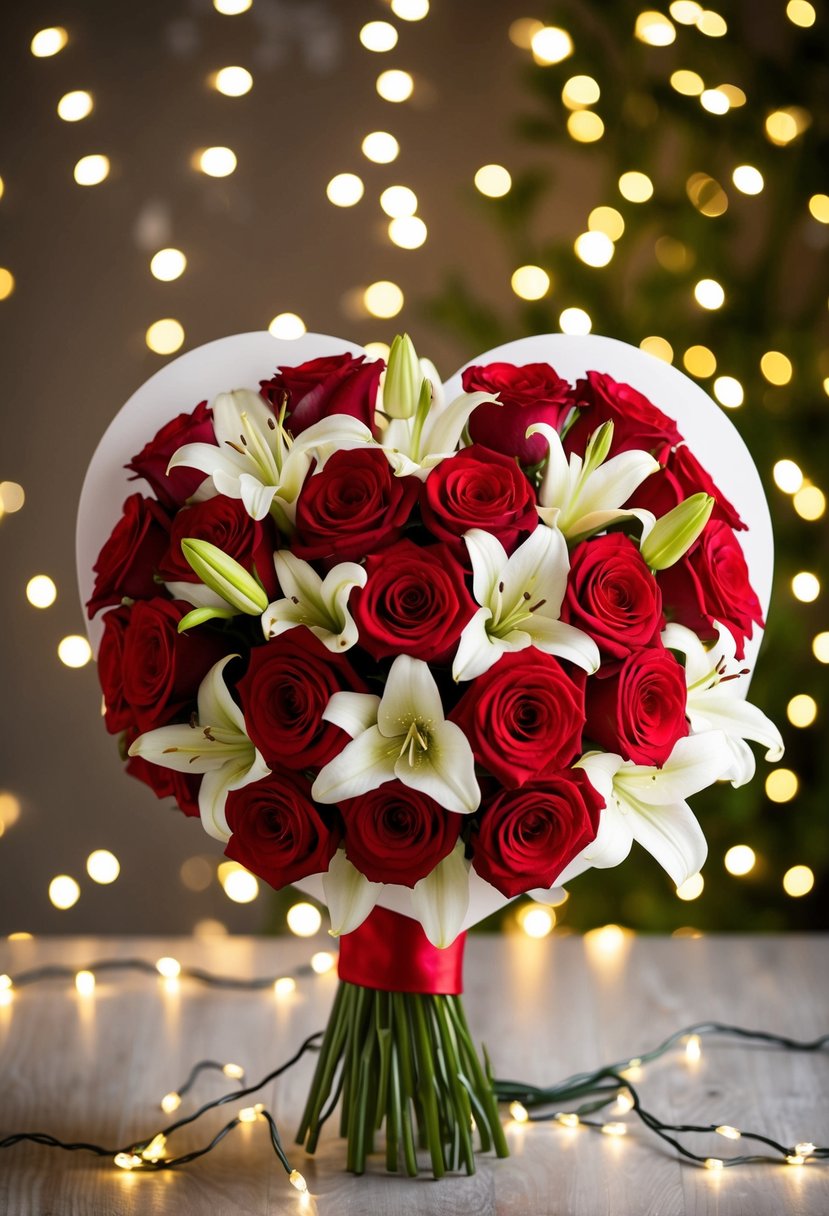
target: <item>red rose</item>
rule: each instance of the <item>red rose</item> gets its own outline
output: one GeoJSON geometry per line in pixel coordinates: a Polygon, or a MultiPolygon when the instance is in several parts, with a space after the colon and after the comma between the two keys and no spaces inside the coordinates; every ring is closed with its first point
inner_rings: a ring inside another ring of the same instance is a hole
{"type": "Polygon", "coordinates": [[[717,637],[713,621],[718,621],[728,628],[735,640],[737,659],[744,658],[744,641],[753,634],[753,624],[764,625],[760,601],[750,583],[749,573],[741,547],[731,528],[723,522],[710,519],[701,536],[684,557],[657,576],[669,619],[678,621],[706,639],[717,637]]]}
{"type": "Polygon", "coordinates": [[[167,582],[181,581],[195,583],[201,582],[185,558],[181,549],[181,540],[188,538],[202,539],[211,543],[233,558],[249,572],[256,573],[271,600],[276,598],[278,590],[273,558],[276,541],[273,522],[267,517],[261,521],[252,520],[241,501],[219,495],[206,501],[180,510],[175,517],[170,530],[169,545],[160,562],[159,574],[167,582]]]}
{"type": "Polygon", "coordinates": [[[133,715],[123,691],[123,663],[124,641],[132,609],[128,605],[111,609],[102,617],[103,629],[97,660],[97,671],[103,694],[104,706],[104,720],[107,731],[112,734],[119,733],[133,724],[133,715]]]}
{"type": "Polygon", "coordinates": [[[545,781],[537,781],[520,789],[501,791],[483,808],[477,832],[473,834],[472,864],[477,873],[505,896],[511,898],[534,888],[550,888],[568,864],[596,837],[604,800],[591,784],[583,770],[572,769],[551,773],[545,781]]]}
{"type": "Polygon", "coordinates": [[[96,578],[92,596],[87,603],[88,616],[91,620],[101,608],[118,603],[125,597],[133,600],[148,599],[158,594],[159,588],[153,577],[169,541],[170,520],[164,508],[156,501],[136,493],[126,499],[121,517],[101,550],[94,567],[96,578]]]}
{"type": "MultiPolygon", "coordinates": [[[[182,773],[147,761],[143,757],[136,756],[127,759],[126,772],[152,789],[158,799],[171,798],[175,801],[179,809],[188,817],[198,817],[200,813],[198,798],[201,776],[182,773]]],[[[139,734],[133,730],[124,738],[127,749],[139,734]]]]}
{"type": "Polygon", "coordinates": [[[345,826],[344,841],[346,855],[355,867],[370,881],[399,884],[410,887],[430,873],[440,861],[452,851],[459,836],[464,816],[446,811],[427,795],[393,779],[372,791],[340,804],[345,826]]]}
{"type": "Polygon", "coordinates": [[[212,421],[212,412],[204,400],[190,413],[182,413],[163,426],[149,443],[125,467],[148,482],[159,501],[169,508],[175,509],[193,495],[207,476],[199,470],[179,466],[168,474],[167,469],[170,459],[179,448],[190,443],[216,444],[212,421]]]}
{"type": "Polygon", "coordinates": [[[480,528],[496,536],[509,554],[538,525],[536,498],[530,483],[513,459],[476,444],[443,461],[429,473],[420,490],[422,521],[433,535],[450,544],[466,563],[468,554],[460,538],[470,529],[480,528]]]}
{"type": "Polygon", "coordinates": [[[243,865],[274,888],[278,889],[309,875],[326,871],[338,844],[339,834],[310,799],[308,782],[296,775],[274,774],[229,793],[226,805],[226,816],[232,833],[224,854],[243,865]]]}
{"type": "Polygon", "coordinates": [[[445,544],[420,547],[407,540],[403,540],[366,560],[367,581],[365,588],[353,590],[350,603],[359,631],[359,643],[375,660],[406,653],[425,662],[446,663],[452,658],[462,630],[477,609],[465,585],[463,571],[445,544]]]}
{"type": "Polygon", "coordinates": [[[464,731],[477,762],[508,788],[520,786],[531,780],[543,778],[568,764],[581,751],[581,737],[585,721],[584,702],[584,674],[578,671],[571,677],[554,657],[530,647],[524,650],[505,654],[497,663],[471,683],[450,717],[464,731]]]}
{"type": "Polygon", "coordinates": [[[736,510],[724,496],[690,451],[687,445],[683,444],[675,449],[667,449],[659,457],[663,463],[663,468],[653,473],[644,480],[631,497],[626,505],[650,510],[658,519],[694,493],[705,492],[715,499],[711,517],[729,524],[732,528],[745,529],[746,527],[736,510]]]}
{"type": "Polygon", "coordinates": [[[322,715],[332,695],[343,690],[366,692],[365,687],[344,657],[332,653],[305,627],[296,627],[253,649],[247,671],[238,685],[247,732],[270,767],[297,770],[323,767],[349,739],[339,727],[323,720],[322,715]]]}
{"type": "Polygon", "coordinates": [[[297,435],[315,423],[334,414],[344,414],[357,418],[372,430],[378,383],[385,366],[382,360],[367,361],[364,355],[343,354],[314,359],[292,368],[280,368],[270,380],[260,382],[260,393],[278,412],[287,395],[287,410],[291,433],[297,435]]]}
{"type": "Polygon", "coordinates": [[[621,533],[612,533],[588,540],[576,546],[570,556],[570,569],[561,618],[587,633],[596,643],[604,658],[623,659],[635,649],[654,644],[662,627],[662,601],[658,585],[635,544],[621,533]]]}
{"type": "Polygon", "coordinates": [[[499,395],[500,405],[485,403],[478,406],[469,419],[469,432],[473,441],[508,456],[516,457],[526,464],[535,465],[546,457],[548,446],[543,436],[535,435],[526,439],[526,429],[538,422],[547,423],[559,431],[572,407],[569,383],[560,377],[549,364],[539,363],[517,366],[507,363],[492,363],[484,366],[469,367],[462,373],[462,385],[465,392],[483,391],[499,395]]]}
{"type": "Polygon", "coordinates": [[[221,635],[203,626],[180,635],[177,631],[178,623],[191,608],[188,603],[157,598],[152,600],[139,601],[132,606],[122,642],[122,687],[124,699],[129,706],[138,730],[144,733],[168,722],[185,707],[195,703],[199,685],[210,668],[227,653],[227,644],[221,635]]]}
{"type": "Polygon", "coordinates": [[[642,765],[663,766],[678,740],[689,733],[686,718],[686,683],[683,669],[672,653],[659,647],[650,647],[632,653],[611,676],[587,681],[587,720],[585,734],[607,751],[642,765]]]}
{"type": "Polygon", "coordinates": [[[614,434],[611,451],[613,455],[632,449],[641,449],[647,451],[662,450],[666,444],[673,445],[680,442],[682,438],[673,420],[659,410],[642,394],[628,384],[618,383],[608,375],[589,370],[586,378],[578,381],[573,392],[573,402],[581,412],[564,439],[565,451],[583,455],[590,436],[606,421],[613,420],[614,434]]]}
{"type": "Polygon", "coordinates": [[[417,495],[419,484],[415,478],[396,478],[383,451],[377,447],[353,450],[337,450],[321,470],[307,477],[297,501],[296,533],[291,546],[294,553],[305,560],[321,559],[329,563],[360,559],[400,539],[417,495]]]}

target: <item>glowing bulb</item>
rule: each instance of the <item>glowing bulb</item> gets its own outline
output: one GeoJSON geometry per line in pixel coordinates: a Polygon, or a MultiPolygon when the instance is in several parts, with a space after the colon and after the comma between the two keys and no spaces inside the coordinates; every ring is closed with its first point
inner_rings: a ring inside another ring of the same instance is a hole
{"type": "Polygon", "coordinates": [[[93,186],[99,184],[107,178],[110,170],[110,163],[107,156],[100,154],[92,154],[80,158],[74,166],[73,175],[76,183],[83,186],[93,186]]]}
{"type": "Polygon", "coordinates": [[[320,951],[311,956],[310,963],[312,970],[317,974],[325,974],[332,970],[336,962],[335,956],[326,951],[320,951]]]}
{"type": "Polygon", "coordinates": [[[75,980],[75,986],[78,993],[83,996],[91,995],[95,991],[96,981],[95,976],[90,970],[81,970],[76,973],[75,980]]]}
{"type": "Polygon", "coordinates": [[[550,276],[543,268],[533,265],[525,265],[516,269],[511,276],[511,286],[514,293],[522,299],[535,300],[543,298],[550,289],[551,283],[550,276]]]}
{"type": "Polygon", "coordinates": [[[529,937],[538,939],[548,936],[552,931],[556,922],[556,916],[552,909],[544,905],[536,904],[527,906],[519,911],[518,921],[524,933],[529,937]]]}
{"type": "Polygon", "coordinates": [[[795,1145],[795,1154],[806,1157],[814,1153],[816,1146],[813,1142],[800,1142],[795,1145]]]}
{"type": "Polygon", "coordinates": [[[644,203],[652,197],[654,189],[651,179],[641,171],[629,171],[622,174],[619,179],[618,186],[620,192],[627,201],[635,203],[644,203]]]}
{"type": "Polygon", "coordinates": [[[639,344],[641,349],[652,356],[670,364],[673,360],[673,348],[667,340],[659,336],[654,335],[644,338],[639,344]]]}
{"type": "Polygon", "coordinates": [[[90,93],[84,90],[74,90],[63,95],[57,105],[58,116],[65,122],[74,122],[82,120],[92,112],[93,106],[93,99],[90,93]]]}
{"type": "Polygon", "coordinates": [[[86,638],[79,635],[68,635],[61,640],[57,649],[59,659],[66,666],[72,668],[79,668],[85,666],[92,657],[91,648],[86,638]]]}
{"type": "Polygon", "coordinates": [[[387,132],[375,131],[365,136],[361,145],[363,153],[367,159],[375,163],[384,164],[393,162],[399,154],[400,147],[396,138],[387,132]]]}
{"type": "Polygon", "coordinates": [[[598,268],[606,266],[612,258],[615,250],[613,242],[606,233],[599,231],[589,231],[579,235],[574,244],[575,251],[580,260],[591,267],[598,268]]]}
{"type": "Polygon", "coordinates": [[[568,133],[576,142],[594,142],[602,138],[605,129],[603,121],[595,112],[587,110],[578,110],[570,114],[567,120],[567,127],[568,133]]]}
{"type": "Polygon", "coordinates": [[[559,63],[572,54],[574,48],[572,40],[568,32],[558,27],[544,26],[532,35],[531,48],[535,61],[542,66],[546,66],[559,63]]]}
{"type": "Polygon", "coordinates": [[[799,781],[796,774],[792,770],[785,768],[776,768],[766,777],[765,786],[765,792],[770,801],[777,803],[784,803],[790,801],[796,796],[799,786],[799,781]]]}
{"type": "Polygon", "coordinates": [[[627,1127],[624,1123],[618,1122],[610,1122],[602,1125],[601,1130],[602,1134],[613,1137],[620,1137],[627,1135],[627,1127]]]}
{"type": "Polygon", "coordinates": [[[180,1107],[182,1099],[178,1092],[172,1091],[162,1097],[160,1105],[162,1110],[166,1113],[172,1113],[180,1107]]]}
{"type": "Polygon", "coordinates": [[[141,1152],[141,1156],[143,1160],[154,1163],[165,1157],[166,1142],[166,1137],[163,1133],[159,1132],[153,1138],[146,1147],[141,1152]]]}
{"type": "Polygon", "coordinates": [[[363,301],[367,310],[371,315],[379,318],[388,319],[397,315],[403,309],[404,299],[402,290],[393,282],[382,280],[369,285],[363,293],[363,301]]]}
{"type": "Polygon", "coordinates": [[[813,889],[815,880],[813,871],[807,865],[797,865],[787,870],[783,878],[783,887],[787,895],[794,898],[798,898],[806,895],[813,889]]]}
{"type": "Polygon", "coordinates": [[[670,83],[673,88],[682,95],[689,96],[699,96],[704,90],[704,82],[702,77],[694,71],[684,69],[680,69],[673,72],[670,78],[670,83]]]}
{"type": "Polygon", "coordinates": [[[501,197],[508,193],[512,184],[511,176],[506,168],[498,164],[487,164],[478,169],[474,178],[475,187],[485,196],[494,198],[501,197]]]}
{"type": "Polygon", "coordinates": [[[787,1164],[794,1166],[802,1166],[805,1160],[803,1156],[795,1154],[785,1156],[787,1164]]]}
{"type": "Polygon", "coordinates": [[[307,902],[301,902],[292,906],[287,913],[287,923],[291,932],[298,936],[309,937],[317,933],[320,928],[322,920],[319,910],[313,905],[307,902]]]}
{"type": "Polygon", "coordinates": [[[729,848],[724,855],[724,864],[727,871],[734,876],[743,876],[751,872],[756,862],[756,852],[748,845],[736,845],[729,848]]]}
{"type": "Polygon", "coordinates": [[[0,300],[8,298],[14,290],[15,284],[14,274],[5,267],[0,267],[0,300]]]}
{"type": "Polygon", "coordinates": [[[256,899],[259,893],[259,885],[255,876],[242,867],[228,874],[222,882],[224,893],[231,901],[242,904],[250,903],[256,899]]]}
{"type": "Polygon", "coordinates": [[[687,1062],[696,1062],[700,1060],[702,1052],[701,1045],[701,1041],[698,1035],[695,1034],[688,1037],[685,1049],[685,1054],[687,1062]]]}
{"type": "Polygon", "coordinates": [[[228,176],[234,172],[237,166],[237,159],[235,154],[230,148],[223,146],[211,146],[200,151],[196,157],[196,167],[206,175],[211,177],[220,178],[228,176]]]}
{"type": "Polygon", "coordinates": [[[523,1104],[518,1101],[512,1101],[509,1106],[509,1113],[513,1120],[519,1123],[526,1123],[529,1119],[529,1114],[523,1104]]]}
{"type": "Polygon", "coordinates": [[[741,1138],[741,1134],[740,1130],[733,1126],[729,1125],[720,1125],[715,1128],[716,1133],[728,1139],[737,1140],[741,1138]]]}
{"type": "Polygon", "coordinates": [[[563,310],[559,317],[559,327],[562,333],[573,335],[585,335],[591,332],[592,326],[592,321],[589,315],[585,310],[575,307],[570,307],[563,310]]]}
{"type": "Polygon", "coordinates": [[[768,382],[778,386],[787,384],[791,380],[793,373],[793,366],[791,360],[784,354],[778,351],[767,351],[762,357],[760,361],[761,372],[768,382]]]}
{"type": "Polygon", "coordinates": [[[295,1169],[292,1169],[289,1175],[289,1181],[294,1188],[301,1193],[307,1192],[307,1183],[303,1175],[295,1169]]]}
{"type": "Polygon", "coordinates": [[[723,1160],[715,1158],[706,1158],[704,1162],[704,1167],[710,1170],[719,1171],[724,1168],[724,1164],[723,1160]]]}
{"type": "Polygon", "coordinates": [[[55,601],[57,594],[55,583],[48,575],[36,575],[29,580],[26,586],[26,596],[28,601],[32,606],[43,609],[52,605],[55,601]]]}
{"type": "Polygon", "coordinates": [[[764,185],[764,179],[762,173],[752,165],[739,165],[732,171],[732,180],[734,185],[738,190],[747,195],[756,195],[763,191],[764,185]]]}
{"type": "Polygon", "coordinates": [[[625,225],[623,217],[619,211],[612,207],[606,206],[599,206],[592,210],[588,218],[588,230],[602,232],[612,241],[618,241],[624,232],[625,225]]]}
{"type": "Polygon", "coordinates": [[[685,368],[693,375],[699,378],[706,378],[714,374],[717,365],[715,355],[706,347],[697,345],[689,348],[684,352],[683,361],[685,368]]]}
{"type": "Polygon", "coordinates": [[[719,376],[714,380],[713,387],[714,395],[721,404],[728,408],[737,408],[743,404],[744,398],[744,391],[741,384],[736,378],[729,376],[719,376]]]}
{"type": "Polygon", "coordinates": [[[135,1154],[123,1152],[118,1152],[114,1158],[114,1164],[119,1168],[126,1170],[131,1170],[140,1167],[142,1163],[142,1158],[135,1154]]]}
{"type": "Polygon", "coordinates": [[[376,83],[376,91],[382,99],[392,103],[402,103],[410,98],[414,89],[414,82],[410,73],[397,69],[391,69],[381,73],[378,77],[376,83]]]}
{"type": "Polygon", "coordinates": [[[616,1110],[620,1113],[627,1113],[633,1109],[634,1103],[633,1097],[629,1090],[625,1089],[620,1091],[617,1097],[615,1105],[616,1110]]]}
{"type": "Polygon", "coordinates": [[[705,35],[711,37],[723,37],[727,32],[728,27],[726,21],[720,14],[710,10],[705,10],[700,14],[695,23],[698,30],[705,35]]]}
{"type": "Polygon", "coordinates": [[[396,28],[387,21],[376,20],[367,23],[361,29],[359,35],[360,42],[367,50],[378,53],[387,52],[394,48],[398,40],[398,34],[396,28]]]}
{"type": "Polygon", "coordinates": [[[649,45],[662,47],[672,44],[676,37],[676,31],[672,22],[661,13],[654,11],[643,11],[636,19],[634,33],[637,39],[649,45]]]}
{"type": "Polygon", "coordinates": [[[181,276],[187,265],[186,255],[180,250],[173,248],[164,248],[154,254],[150,262],[150,272],[157,279],[164,282],[173,281],[181,276]]]}
{"type": "Polygon", "coordinates": [[[364,186],[360,177],[352,173],[341,173],[334,176],[327,184],[326,193],[328,199],[333,205],[341,207],[350,207],[356,204],[362,197],[364,193],[364,186]]]}
{"type": "Polygon", "coordinates": [[[690,901],[699,897],[703,891],[704,885],[704,879],[700,873],[691,876],[675,889],[677,897],[685,901],[690,901]]]}
{"type": "Polygon", "coordinates": [[[60,52],[66,45],[68,41],[67,31],[61,27],[49,27],[39,30],[33,37],[30,44],[31,54],[36,57],[50,57],[60,52]]]}
{"type": "Polygon", "coordinates": [[[385,189],[380,196],[380,205],[385,214],[394,219],[413,216],[417,209],[418,201],[415,192],[408,187],[400,185],[393,185],[385,189]]]}
{"type": "Polygon", "coordinates": [[[805,603],[815,602],[820,593],[820,583],[817,577],[811,572],[800,572],[793,577],[791,585],[793,593],[798,600],[805,603]]]}
{"type": "Polygon", "coordinates": [[[707,217],[716,217],[724,214],[728,207],[728,197],[719,182],[705,173],[693,173],[686,182],[686,192],[694,207],[702,214],[707,217]]]}
{"type": "Polygon", "coordinates": [[[803,474],[798,465],[791,459],[781,459],[774,464],[773,471],[773,479],[780,490],[789,494],[795,494],[801,487],[804,481],[803,474]]]}
{"type": "Polygon", "coordinates": [[[577,1128],[580,1124],[580,1117],[574,1112],[560,1112],[555,1115],[556,1120],[563,1126],[570,1128],[577,1128]]]}
{"type": "Polygon", "coordinates": [[[824,515],[826,508],[826,498],[823,492],[817,487],[813,485],[806,485],[795,493],[793,500],[793,505],[796,512],[802,519],[809,521],[815,521],[824,515]]]}
{"type": "Polygon", "coordinates": [[[90,878],[97,883],[104,885],[110,884],[118,878],[120,871],[120,864],[116,856],[110,851],[103,849],[92,851],[88,857],[86,863],[87,872],[90,878]]]}
{"type": "Polygon", "coordinates": [[[240,1123],[252,1123],[257,1121],[258,1113],[254,1107],[247,1107],[239,1110],[237,1117],[240,1123]]]}
{"type": "Polygon", "coordinates": [[[809,28],[816,22],[816,11],[813,5],[806,0],[789,0],[786,10],[786,14],[788,18],[793,24],[802,28],[809,28]]]}
{"type": "Polygon", "coordinates": [[[185,334],[183,327],[179,321],[173,318],[164,318],[151,324],[146,331],[145,340],[147,347],[156,354],[167,355],[174,353],[184,344],[185,334]]]}
{"type": "Polygon", "coordinates": [[[230,16],[242,14],[250,9],[252,4],[252,0],[213,0],[213,4],[216,11],[221,14],[230,16]]]}
{"type": "Polygon", "coordinates": [[[175,978],[179,976],[181,972],[181,964],[177,959],[167,956],[163,956],[157,960],[155,965],[159,975],[165,978],[175,978]]]}
{"type": "Polygon", "coordinates": [[[0,974],[0,991],[5,991],[10,990],[13,986],[13,982],[10,976],[4,973],[5,974],[0,974]]]}
{"type": "Polygon", "coordinates": [[[600,99],[601,91],[598,82],[593,78],[587,75],[576,75],[566,81],[562,89],[562,102],[568,109],[578,109],[593,105],[600,99]]]}
{"type": "Polygon", "coordinates": [[[231,97],[238,97],[247,94],[253,86],[253,78],[251,72],[240,66],[229,66],[218,70],[213,78],[213,85],[219,93],[231,97]]]}
{"type": "Polygon", "coordinates": [[[243,1067],[235,1063],[226,1063],[222,1069],[223,1074],[227,1077],[231,1079],[239,1080],[243,1079],[245,1075],[245,1071],[243,1067]]]}
{"type": "Polygon", "coordinates": [[[80,887],[74,878],[66,875],[59,875],[52,879],[49,885],[48,892],[49,898],[54,907],[61,910],[67,910],[75,905],[80,895],[80,887]]]}
{"type": "Polygon", "coordinates": [[[274,992],[277,997],[283,997],[292,994],[296,989],[296,981],[291,977],[280,977],[274,981],[274,992]]]}
{"type": "Polygon", "coordinates": [[[272,319],[268,327],[269,331],[274,337],[284,340],[296,340],[306,332],[305,322],[296,313],[286,312],[279,314],[272,319]]]}

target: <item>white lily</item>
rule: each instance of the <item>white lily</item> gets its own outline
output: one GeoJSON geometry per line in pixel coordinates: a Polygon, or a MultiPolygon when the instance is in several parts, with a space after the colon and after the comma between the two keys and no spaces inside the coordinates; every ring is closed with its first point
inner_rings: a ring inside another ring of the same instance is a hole
{"type": "Polygon", "coordinates": [[[677,887],[700,870],[707,856],[707,845],[699,823],[684,799],[728,775],[733,757],[726,737],[720,730],[679,739],[663,768],[636,765],[612,753],[590,752],[575,765],[585,770],[592,784],[605,800],[597,836],[565,869],[556,880],[557,885],[563,884],[590,867],[607,868],[615,866],[626,858],[635,840],[652,855],[667,872],[677,887]]]}
{"type": "Polygon", "coordinates": [[[348,608],[348,600],[353,587],[365,587],[367,576],[365,568],[353,562],[339,563],[322,578],[311,565],[284,549],[275,554],[276,573],[285,598],[270,603],[262,615],[262,627],[266,638],[273,638],[290,629],[303,625],[318,637],[328,649],[335,653],[343,652],[356,644],[358,637],[357,627],[348,608]]]}
{"type": "Polygon", "coordinates": [[[459,840],[451,853],[442,859],[432,872],[416,883],[413,889],[412,898],[413,909],[429,941],[438,948],[443,949],[450,945],[460,933],[469,906],[469,863],[465,858],[465,845],[459,840]]]}
{"type": "Polygon", "coordinates": [[[484,530],[472,529],[463,536],[470,555],[473,572],[473,594],[480,607],[462,632],[453,666],[453,678],[457,681],[473,679],[489,669],[505,652],[521,650],[531,645],[547,653],[568,659],[591,674],[599,668],[600,658],[597,646],[584,632],[558,619],[566,588],[569,565],[567,545],[559,528],[539,524],[531,534],[509,557],[498,540],[484,530]]]}
{"type": "Polygon", "coordinates": [[[548,443],[549,456],[538,493],[538,512],[541,519],[550,526],[557,526],[568,539],[581,538],[622,519],[635,518],[643,525],[643,537],[655,523],[652,512],[634,508],[622,510],[622,506],[643,481],[661,466],[649,453],[640,450],[626,451],[606,461],[613,437],[613,423],[609,420],[590,436],[584,459],[573,452],[567,460],[558,431],[547,423],[537,423],[527,429],[527,436],[540,433],[548,443]]]}
{"type": "Polygon", "coordinates": [[[448,811],[467,814],[476,810],[480,802],[480,791],[474,772],[474,758],[469,743],[460,727],[445,719],[440,694],[427,663],[401,654],[392,663],[382,697],[350,692],[335,692],[322,716],[352,735],[352,741],[320,771],[312,788],[312,798],[326,805],[364,794],[397,777],[403,784],[426,793],[448,811]]]}
{"type": "Polygon", "coordinates": [[[430,470],[456,453],[464,429],[472,412],[483,402],[497,402],[497,398],[486,392],[463,393],[447,405],[441,405],[435,398],[431,380],[423,379],[421,389],[421,396],[416,410],[412,417],[392,419],[381,435],[380,442],[397,476],[414,476],[424,481],[430,470]]]}
{"type": "Polygon", "coordinates": [[[241,788],[267,775],[271,771],[246,733],[243,715],[233,699],[223,679],[223,670],[235,654],[217,662],[205,676],[199,688],[197,720],[189,725],[169,725],[140,735],[129,748],[129,756],[139,756],[154,764],[188,774],[204,774],[199,790],[199,807],[203,826],[209,835],[224,842],[232,836],[224,811],[229,791],[241,788]]]}
{"type": "Polygon", "coordinates": [[[328,871],[322,875],[323,888],[331,925],[329,932],[334,937],[351,932],[361,924],[373,909],[384,884],[371,882],[347,859],[344,850],[340,847],[331,859],[328,871]]]}
{"type": "Polygon", "coordinates": [[[740,691],[749,669],[738,665],[734,638],[728,629],[716,622],[719,640],[707,651],[695,633],[683,626],[673,623],[668,625],[662,635],[663,646],[684,655],[687,690],[686,712],[693,735],[704,735],[711,731],[720,731],[725,735],[733,757],[733,767],[728,776],[734,786],[744,785],[753,777],[756,765],[754,754],[745,741],[750,738],[766,748],[765,759],[774,763],[782,758],[784,747],[782,738],[776,726],[759,708],[745,700],[740,691]]]}

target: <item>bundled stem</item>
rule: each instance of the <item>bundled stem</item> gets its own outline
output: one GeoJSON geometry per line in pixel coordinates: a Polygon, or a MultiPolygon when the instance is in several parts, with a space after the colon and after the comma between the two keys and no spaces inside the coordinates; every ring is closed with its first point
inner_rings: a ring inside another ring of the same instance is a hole
{"type": "Polygon", "coordinates": [[[374,1151],[374,1135],[385,1124],[385,1154],[387,1171],[418,1174],[417,1148],[428,1150],[433,1177],[440,1178],[450,1169],[475,1173],[473,1134],[477,1130],[480,1147],[503,1157],[509,1155],[490,1076],[479,1060],[458,996],[385,992],[341,981],[321,1048],[309,1096],[296,1139],[314,1153],[321,1130],[341,1097],[340,1132],[348,1140],[347,1169],[362,1175],[368,1155],[374,1151]]]}

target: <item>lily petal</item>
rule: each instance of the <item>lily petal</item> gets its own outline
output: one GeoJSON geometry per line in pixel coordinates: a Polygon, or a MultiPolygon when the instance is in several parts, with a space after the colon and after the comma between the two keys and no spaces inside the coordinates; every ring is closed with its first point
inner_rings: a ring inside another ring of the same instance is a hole
{"type": "Polygon", "coordinates": [[[221,768],[205,774],[199,788],[199,806],[201,821],[207,834],[218,840],[225,842],[232,836],[225,814],[227,796],[230,791],[242,788],[268,775],[270,771],[257,749],[253,759],[247,754],[227,763],[221,768]]]}
{"type": "Polygon", "coordinates": [[[223,727],[245,734],[245,721],[241,710],[232,697],[223,678],[224,669],[232,659],[239,658],[238,653],[225,657],[213,666],[204,678],[199,688],[197,700],[199,722],[210,726],[223,727]]]}
{"type": "Polygon", "coordinates": [[[414,715],[420,720],[437,724],[443,722],[444,714],[440,693],[428,665],[424,662],[406,655],[399,655],[392,663],[377,716],[377,721],[380,731],[388,738],[394,738],[401,734],[401,721],[411,719],[414,715]]]}
{"type": "Polygon", "coordinates": [[[590,674],[596,673],[600,665],[600,656],[597,645],[586,633],[562,621],[536,615],[523,626],[529,633],[532,639],[532,643],[537,649],[572,662],[590,674]]]}
{"type": "Polygon", "coordinates": [[[481,794],[474,770],[474,759],[470,745],[464,733],[455,723],[445,721],[434,728],[428,751],[420,762],[410,766],[407,755],[398,755],[394,767],[394,775],[403,783],[428,795],[447,811],[464,814],[474,812],[480,804],[481,794]]]}
{"type": "Polygon", "coordinates": [[[722,731],[728,736],[754,740],[766,748],[765,759],[771,762],[778,762],[783,756],[784,746],[781,734],[772,721],[756,706],[718,687],[697,695],[693,704],[688,707],[689,721],[694,732],[722,731]]]}
{"type": "Polygon", "coordinates": [[[490,668],[509,647],[501,639],[489,637],[486,625],[493,618],[490,608],[482,607],[473,616],[462,631],[455,657],[452,672],[454,681],[459,682],[476,678],[490,668]]]}
{"type": "Polygon", "coordinates": [[[375,695],[356,693],[348,691],[340,691],[332,695],[322,716],[325,721],[331,722],[345,731],[353,738],[377,724],[377,714],[381,698],[375,695]]]}
{"type": "Polygon", "coordinates": [[[646,849],[667,872],[676,886],[680,886],[690,877],[699,872],[707,856],[707,843],[697,820],[687,803],[682,801],[672,804],[649,807],[640,805],[638,814],[630,816],[630,825],[634,839],[646,849]]]}
{"type": "Polygon", "coordinates": [[[482,605],[488,604],[500,581],[502,572],[508,561],[506,551],[496,537],[481,529],[471,529],[465,533],[463,538],[468,550],[473,570],[473,593],[477,602],[482,605]]]}
{"type": "Polygon", "coordinates": [[[360,873],[347,858],[344,851],[340,848],[330,860],[328,871],[322,875],[322,883],[331,923],[330,934],[336,936],[351,932],[363,922],[375,906],[383,884],[371,882],[360,873]]]}
{"type": "Polygon", "coordinates": [[[637,804],[658,807],[674,802],[680,802],[723,777],[730,767],[732,758],[726,737],[721,731],[712,731],[702,735],[683,737],[677,743],[662,769],[626,764],[616,774],[614,785],[619,798],[629,795],[637,804]]]}
{"type": "Polygon", "coordinates": [[[469,863],[465,860],[463,843],[459,841],[452,852],[439,863],[431,873],[415,884],[412,895],[413,908],[429,941],[437,948],[444,949],[452,943],[461,931],[469,902],[469,863]]]}
{"type": "Polygon", "coordinates": [[[368,792],[393,779],[395,774],[395,761],[399,754],[399,743],[384,737],[376,725],[370,727],[355,738],[320,771],[312,787],[312,799],[325,804],[333,804],[368,792]]]}
{"type": "Polygon", "coordinates": [[[432,454],[453,454],[458,445],[463,430],[474,410],[484,402],[500,404],[496,396],[486,392],[461,393],[450,403],[437,411],[431,412],[424,426],[421,447],[422,451],[432,454]]]}

